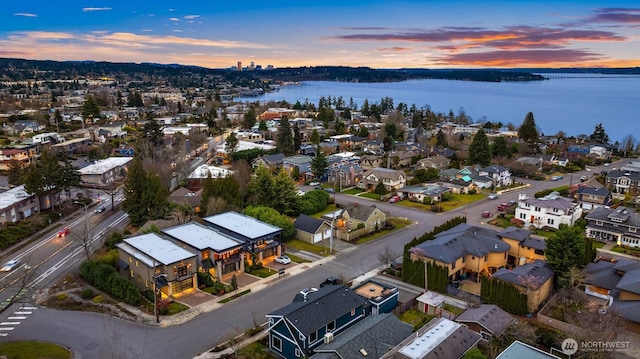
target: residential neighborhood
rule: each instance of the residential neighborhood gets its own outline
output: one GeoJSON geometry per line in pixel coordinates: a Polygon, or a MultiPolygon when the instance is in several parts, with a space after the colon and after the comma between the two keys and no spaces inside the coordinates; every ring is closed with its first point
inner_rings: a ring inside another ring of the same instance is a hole
{"type": "MultiPolygon", "coordinates": [[[[38,87],[16,80],[1,80],[0,94],[3,140],[1,148],[0,239],[2,258],[22,260],[6,267],[0,315],[30,299],[43,307],[66,308],[113,306],[104,316],[120,316],[157,330],[187,326],[206,316],[215,325],[197,354],[200,359],[229,357],[300,358],[461,358],[566,357],[565,339],[594,343],[598,330],[610,333],[606,340],[624,340],[640,325],[640,292],[637,277],[640,266],[640,219],[637,211],[640,164],[632,154],[603,140],[603,127],[597,127],[591,136],[522,135],[514,126],[474,121],[463,114],[444,114],[421,108],[397,109],[388,97],[368,108],[349,107],[342,98],[324,98],[317,104],[235,102],[233,97],[259,90],[211,75],[210,87],[140,84],[132,79],[92,79],[67,88],[50,81],[37,81],[38,87]],[[63,262],[49,271],[34,258],[55,258],[58,251],[75,257],[73,265],[63,262]],[[41,242],[49,245],[32,249],[44,251],[30,257],[24,248],[41,242]],[[19,284],[43,274],[42,287],[19,284]],[[62,265],[63,277],[44,279],[62,265]]],[[[285,83],[267,80],[262,84],[274,91],[285,83]]],[[[531,112],[519,128],[536,127],[531,112]]],[[[625,358],[599,351],[596,357],[625,358]]],[[[575,358],[591,357],[585,350],[575,358]]]]}

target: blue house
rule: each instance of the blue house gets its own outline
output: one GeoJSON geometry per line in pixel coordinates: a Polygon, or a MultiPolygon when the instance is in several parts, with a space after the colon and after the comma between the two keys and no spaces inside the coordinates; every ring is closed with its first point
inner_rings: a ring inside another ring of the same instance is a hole
{"type": "Polygon", "coordinates": [[[297,294],[292,303],[266,315],[269,322],[269,349],[283,358],[292,359],[312,356],[314,349],[343,331],[365,318],[371,310],[369,301],[344,285],[329,285],[317,289],[313,288],[304,290],[297,294]]]}
{"type": "Polygon", "coordinates": [[[371,305],[369,314],[374,314],[389,313],[393,311],[397,305],[398,301],[399,293],[398,289],[395,287],[383,284],[372,280],[369,280],[352,288],[354,292],[363,297],[368,299],[371,305]]]}

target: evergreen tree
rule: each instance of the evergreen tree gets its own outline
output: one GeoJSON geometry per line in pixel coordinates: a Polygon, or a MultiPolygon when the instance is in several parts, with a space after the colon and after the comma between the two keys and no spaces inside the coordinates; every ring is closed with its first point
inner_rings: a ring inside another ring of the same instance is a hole
{"type": "Polygon", "coordinates": [[[605,131],[604,126],[603,128],[602,123],[600,123],[595,126],[594,131],[590,136],[590,140],[596,143],[601,144],[605,144],[605,145],[609,143],[609,138],[605,131]]]}
{"type": "Polygon", "coordinates": [[[447,147],[448,145],[446,139],[446,137],[442,129],[439,129],[436,135],[436,147],[447,147]]]}
{"type": "Polygon", "coordinates": [[[147,139],[151,144],[157,147],[163,143],[163,138],[164,136],[163,131],[160,125],[157,121],[151,119],[146,121],[143,126],[142,133],[143,137],[147,139]]]}
{"type": "Polygon", "coordinates": [[[271,203],[271,199],[274,195],[273,188],[273,177],[268,167],[260,166],[256,171],[254,176],[251,179],[249,183],[249,193],[252,199],[252,203],[256,205],[267,206],[271,203]]]}
{"type": "Polygon", "coordinates": [[[535,120],[532,112],[528,112],[523,122],[518,131],[518,137],[527,143],[527,144],[532,151],[537,152],[538,145],[539,139],[539,135],[535,120]]]}
{"type": "Polygon", "coordinates": [[[228,157],[230,161],[233,159],[237,149],[239,142],[239,141],[234,132],[231,132],[225,139],[225,149],[227,153],[228,157]]]}
{"type": "Polygon", "coordinates": [[[324,174],[328,166],[328,162],[320,146],[316,146],[316,156],[313,157],[310,164],[311,171],[316,179],[320,179],[324,174]]]}
{"type": "Polygon", "coordinates": [[[293,126],[293,137],[294,147],[295,153],[299,153],[302,142],[302,137],[297,121],[293,126]]]}
{"type": "Polygon", "coordinates": [[[318,129],[313,129],[311,133],[310,138],[311,143],[317,144],[316,145],[320,143],[320,136],[317,130],[318,129]]]}
{"type": "Polygon", "coordinates": [[[254,126],[257,121],[257,117],[253,107],[250,107],[246,114],[245,114],[243,118],[242,127],[246,129],[250,129],[254,126]]]}
{"type": "Polygon", "coordinates": [[[359,137],[368,138],[370,134],[369,131],[366,126],[361,126],[358,131],[358,134],[357,134],[359,137]]]}
{"type": "Polygon", "coordinates": [[[82,107],[81,114],[81,115],[83,119],[87,119],[91,118],[96,119],[100,118],[100,110],[93,96],[89,95],[88,95],[85,100],[82,107]]]}
{"type": "Polygon", "coordinates": [[[272,185],[273,193],[269,206],[275,209],[280,213],[289,216],[297,215],[299,212],[297,189],[295,182],[285,171],[281,171],[273,177],[272,185]]]}
{"type": "Polygon", "coordinates": [[[567,275],[573,267],[580,268],[584,262],[585,256],[585,238],[580,228],[576,226],[570,227],[562,225],[560,229],[552,234],[546,241],[546,249],[545,254],[547,262],[557,277],[558,283],[562,288],[568,286],[567,279],[567,275]]]}
{"type": "Polygon", "coordinates": [[[263,131],[268,131],[268,127],[265,121],[264,120],[260,120],[259,125],[259,131],[265,132],[263,131]]]}
{"type": "Polygon", "coordinates": [[[493,145],[491,149],[491,151],[494,157],[510,157],[511,153],[509,147],[505,138],[501,136],[494,139],[493,145]]]}
{"type": "Polygon", "coordinates": [[[148,188],[147,186],[148,178],[140,157],[135,156],[128,168],[127,175],[124,184],[124,201],[122,205],[123,210],[127,213],[132,223],[137,226],[141,225],[146,221],[148,210],[145,200],[148,197],[145,193],[148,188]]]}
{"type": "Polygon", "coordinates": [[[276,144],[276,150],[279,152],[289,156],[295,153],[295,149],[294,145],[293,136],[290,124],[285,115],[280,122],[279,130],[277,135],[276,144]]]}
{"type": "Polygon", "coordinates": [[[7,175],[8,183],[15,186],[23,184],[23,179],[26,169],[23,162],[12,157],[8,164],[7,175]]]}
{"type": "Polygon", "coordinates": [[[488,139],[484,131],[481,128],[474,136],[473,140],[469,147],[468,154],[468,164],[480,164],[486,167],[491,161],[491,154],[489,148],[488,139]]]}
{"type": "Polygon", "coordinates": [[[374,192],[375,194],[384,195],[388,193],[388,192],[381,180],[376,186],[374,190],[374,192]]]}
{"type": "Polygon", "coordinates": [[[81,176],[78,171],[78,167],[73,165],[73,164],[69,158],[65,156],[62,167],[61,178],[61,183],[60,188],[66,191],[69,198],[71,194],[70,191],[71,187],[81,187],[81,176]]]}

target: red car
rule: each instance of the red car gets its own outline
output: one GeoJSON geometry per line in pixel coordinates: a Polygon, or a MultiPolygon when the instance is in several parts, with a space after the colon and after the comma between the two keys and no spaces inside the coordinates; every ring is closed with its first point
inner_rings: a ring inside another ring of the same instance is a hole
{"type": "Polygon", "coordinates": [[[498,205],[497,209],[500,211],[504,211],[505,210],[509,207],[509,204],[507,203],[500,203],[502,204],[498,205]]]}
{"type": "Polygon", "coordinates": [[[67,227],[59,231],[57,237],[64,237],[70,233],[70,228],[67,227]]]}
{"type": "Polygon", "coordinates": [[[482,217],[485,218],[490,218],[492,215],[493,214],[489,211],[485,211],[482,213],[482,217]]]}

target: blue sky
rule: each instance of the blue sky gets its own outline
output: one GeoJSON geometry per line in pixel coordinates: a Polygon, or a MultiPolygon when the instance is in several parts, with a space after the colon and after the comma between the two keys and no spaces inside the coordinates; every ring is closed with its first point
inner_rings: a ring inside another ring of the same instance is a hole
{"type": "Polygon", "coordinates": [[[386,68],[413,67],[442,68],[525,67],[585,67],[589,66],[622,67],[640,66],[640,3],[633,1],[385,1],[378,0],[308,1],[144,1],[3,1],[0,7],[0,57],[52,60],[80,60],[173,63],[219,68],[234,66],[238,62],[277,67],[335,65],[386,68]]]}

